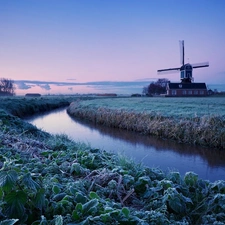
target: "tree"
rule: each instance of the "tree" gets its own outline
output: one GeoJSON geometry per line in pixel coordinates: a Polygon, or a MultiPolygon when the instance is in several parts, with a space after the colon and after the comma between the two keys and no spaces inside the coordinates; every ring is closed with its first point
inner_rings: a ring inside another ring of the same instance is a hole
{"type": "Polygon", "coordinates": [[[147,95],[155,95],[166,94],[166,87],[169,82],[169,80],[164,78],[163,79],[159,79],[155,82],[150,83],[148,86],[143,88],[143,93],[145,93],[147,95]]]}
{"type": "Polygon", "coordinates": [[[0,81],[0,95],[13,95],[15,94],[15,90],[14,81],[10,79],[5,78],[1,78],[0,81]]]}

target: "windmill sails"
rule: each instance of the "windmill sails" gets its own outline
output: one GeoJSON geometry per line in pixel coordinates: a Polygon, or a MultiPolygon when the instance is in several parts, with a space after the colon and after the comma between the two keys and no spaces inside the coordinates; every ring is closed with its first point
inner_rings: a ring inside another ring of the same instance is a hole
{"type": "Polygon", "coordinates": [[[180,41],[179,40],[180,46],[180,64],[183,65],[184,65],[184,40],[180,41]]]}
{"type": "Polygon", "coordinates": [[[192,64],[193,69],[194,68],[198,68],[207,67],[209,66],[209,62],[201,62],[203,63],[198,63],[192,64]]]}
{"type": "Polygon", "coordinates": [[[189,68],[190,65],[193,68],[197,68],[208,67],[209,65],[209,63],[207,62],[191,64],[185,64],[185,60],[184,59],[185,55],[184,50],[184,40],[180,40],[182,41],[179,41],[180,47],[180,59],[181,67],[172,68],[164,69],[157,70],[157,73],[160,74],[170,73],[173,72],[185,70],[185,68],[189,68]]]}

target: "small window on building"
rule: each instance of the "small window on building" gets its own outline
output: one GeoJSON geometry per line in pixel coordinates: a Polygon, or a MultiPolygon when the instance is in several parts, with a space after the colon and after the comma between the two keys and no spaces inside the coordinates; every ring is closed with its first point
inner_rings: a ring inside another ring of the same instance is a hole
{"type": "Polygon", "coordinates": [[[202,95],[204,95],[204,91],[201,90],[200,93],[202,95]]]}
{"type": "Polygon", "coordinates": [[[198,90],[195,90],[194,93],[196,95],[198,95],[198,90]]]}
{"type": "Polygon", "coordinates": [[[172,95],[176,95],[176,90],[172,90],[172,95]]]}
{"type": "Polygon", "coordinates": [[[183,90],[183,95],[186,95],[187,94],[186,90],[183,90]]]}
{"type": "Polygon", "coordinates": [[[190,95],[192,95],[192,90],[189,90],[188,93],[190,95]]]}

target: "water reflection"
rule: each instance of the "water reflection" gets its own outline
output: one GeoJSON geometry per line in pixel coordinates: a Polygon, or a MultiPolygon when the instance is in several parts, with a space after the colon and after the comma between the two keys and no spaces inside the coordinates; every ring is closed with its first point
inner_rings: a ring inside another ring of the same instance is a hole
{"type": "Polygon", "coordinates": [[[64,109],[27,119],[30,122],[38,127],[51,133],[65,133],[76,141],[89,143],[94,148],[100,148],[112,152],[123,154],[137,162],[151,167],[154,166],[159,167],[164,170],[173,170],[178,171],[183,175],[188,171],[193,171],[198,174],[201,179],[208,179],[212,181],[220,179],[225,179],[225,152],[193,146],[178,144],[172,141],[164,140],[154,137],[141,135],[136,133],[97,125],[82,121],[72,118],[67,114],[66,109],[64,109]]]}
{"type": "Polygon", "coordinates": [[[142,135],[138,133],[127,131],[122,130],[114,128],[111,128],[86,122],[87,121],[71,118],[74,122],[90,128],[90,129],[97,130],[102,136],[107,135],[112,138],[124,141],[131,144],[135,146],[140,145],[147,147],[152,147],[156,150],[165,152],[166,151],[173,151],[181,156],[193,156],[191,155],[199,156],[206,160],[208,164],[212,167],[225,166],[225,155],[224,151],[220,151],[218,150],[189,145],[184,144],[180,144],[170,140],[165,140],[152,136],[146,135],[142,135]]]}

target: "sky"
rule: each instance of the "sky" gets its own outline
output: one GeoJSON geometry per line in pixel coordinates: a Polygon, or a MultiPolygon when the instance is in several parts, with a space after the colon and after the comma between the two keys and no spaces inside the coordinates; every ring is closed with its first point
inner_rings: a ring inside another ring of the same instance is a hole
{"type": "Polygon", "coordinates": [[[157,69],[180,67],[180,55],[179,40],[184,40],[185,50],[185,62],[194,63],[209,62],[209,67],[194,69],[193,74],[195,82],[204,82],[216,84],[225,84],[225,0],[219,0],[85,0],[0,0],[0,77],[21,81],[25,80],[53,82],[73,82],[126,81],[142,81],[163,78],[179,82],[179,73],[166,74],[162,76],[157,74],[157,69]]]}

